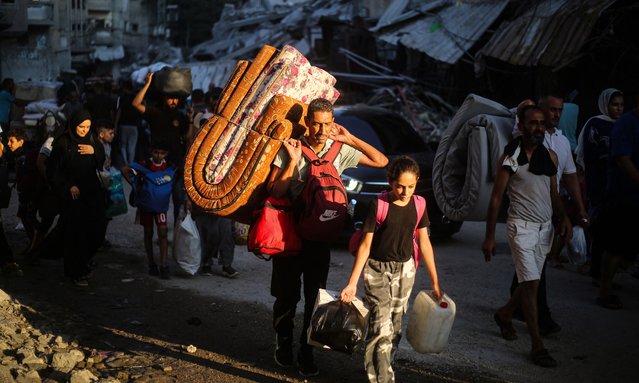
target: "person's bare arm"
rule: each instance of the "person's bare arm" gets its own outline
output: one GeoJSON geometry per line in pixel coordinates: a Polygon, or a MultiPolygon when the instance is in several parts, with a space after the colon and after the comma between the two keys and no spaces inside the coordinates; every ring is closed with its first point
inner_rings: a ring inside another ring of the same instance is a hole
{"type": "Polygon", "coordinates": [[[146,111],[146,107],[143,103],[145,96],[151,83],[153,77],[153,73],[149,71],[146,77],[144,86],[140,90],[135,97],[132,102],[132,106],[142,114],[146,111]]]}
{"type": "MultiPolygon", "coordinates": [[[[510,173],[503,167],[499,166],[496,173],[495,182],[494,182],[487,214],[485,237],[482,247],[482,249],[486,262],[489,262],[494,253],[496,244],[495,241],[495,229],[503,195],[510,178],[510,173]]],[[[502,164],[505,158],[503,154],[498,163],[502,164]]]]}
{"type": "Polygon", "coordinates": [[[190,147],[192,142],[195,137],[195,129],[193,119],[195,113],[193,108],[188,108],[186,114],[186,115],[188,122],[188,127],[185,136],[186,141],[190,147]]]}
{"type": "MultiPolygon", "coordinates": [[[[558,234],[562,237],[566,239],[572,238],[572,224],[565,211],[561,197],[558,191],[556,175],[551,177],[550,184],[550,193],[553,212],[555,216],[561,221],[558,230],[558,234]]],[[[558,163],[558,158],[555,152],[549,149],[549,154],[556,167],[558,163]]]]}
{"type": "Polygon", "coordinates": [[[581,218],[587,220],[588,216],[587,212],[584,206],[581,190],[577,173],[572,173],[570,174],[563,174],[562,178],[564,185],[570,196],[575,202],[578,208],[579,212],[581,218]]]}
{"type": "Polygon", "coordinates": [[[289,160],[282,169],[274,165],[271,165],[271,171],[269,175],[269,179],[267,185],[267,190],[270,195],[275,198],[282,198],[286,195],[293,177],[295,168],[300,160],[302,155],[301,143],[297,140],[289,139],[282,142],[289,156],[289,160]]]}
{"type": "Polygon", "coordinates": [[[358,164],[360,165],[379,168],[385,167],[388,163],[388,158],[382,153],[371,145],[353,135],[344,127],[334,122],[334,128],[330,135],[329,135],[331,139],[344,143],[356,149],[362,153],[358,164]]]}
{"type": "Polygon", "coordinates": [[[434,296],[438,300],[442,298],[443,294],[440,287],[434,256],[433,248],[428,233],[428,227],[418,228],[418,242],[420,254],[421,254],[430,278],[434,296]]]}

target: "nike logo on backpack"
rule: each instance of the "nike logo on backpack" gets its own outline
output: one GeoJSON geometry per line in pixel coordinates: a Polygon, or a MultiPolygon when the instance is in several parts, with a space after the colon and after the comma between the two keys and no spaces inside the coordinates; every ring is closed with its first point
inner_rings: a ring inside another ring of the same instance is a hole
{"type": "Polygon", "coordinates": [[[335,210],[329,210],[327,209],[319,217],[320,222],[324,222],[332,220],[338,218],[339,216],[338,212],[335,210]]]}

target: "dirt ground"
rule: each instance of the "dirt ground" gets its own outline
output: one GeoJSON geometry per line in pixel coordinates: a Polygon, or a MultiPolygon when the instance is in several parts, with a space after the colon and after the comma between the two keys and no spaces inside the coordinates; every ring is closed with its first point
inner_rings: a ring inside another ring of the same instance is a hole
{"type": "MultiPolygon", "coordinates": [[[[171,282],[161,282],[156,278],[144,276],[143,258],[120,253],[117,246],[113,250],[100,253],[97,259],[99,263],[89,288],[79,288],[62,278],[62,266],[58,261],[44,261],[38,267],[25,267],[25,277],[0,280],[0,288],[33,310],[24,314],[34,327],[42,326],[52,332],[100,353],[121,352],[133,356],[144,356],[143,360],[162,360],[162,366],[171,366],[171,370],[164,374],[169,381],[200,383],[211,382],[303,382],[296,371],[280,368],[273,363],[273,336],[270,310],[261,303],[239,302],[212,296],[203,296],[195,292],[169,286],[180,281],[180,277],[174,277],[171,282]],[[196,353],[189,353],[186,349],[190,344],[197,347],[196,353]]],[[[317,357],[323,372],[320,376],[309,380],[316,382],[350,382],[365,381],[365,376],[359,367],[363,364],[361,354],[350,355],[323,352],[317,357]]],[[[432,382],[448,381],[459,373],[458,381],[473,381],[466,371],[432,371],[406,360],[399,360],[397,371],[398,382],[422,382],[427,376],[432,382]]],[[[227,280],[219,275],[208,279],[220,279],[220,283],[242,283],[241,279],[227,280]]],[[[269,286],[266,280],[262,288],[269,286]]]]}
{"type": "MultiPolygon", "coordinates": [[[[162,365],[170,367],[155,382],[304,382],[295,369],[280,368],[273,363],[274,338],[271,322],[270,263],[257,259],[242,246],[237,246],[234,266],[241,272],[237,279],[227,279],[221,275],[188,277],[180,273],[167,282],[147,275],[142,243],[142,228],[132,224],[134,212],[130,211],[126,216],[116,217],[110,224],[107,236],[113,247],[96,255],[97,266],[88,288],[76,287],[62,277],[61,261],[44,260],[39,266],[25,266],[23,278],[0,279],[0,288],[31,309],[24,314],[34,326],[41,326],[100,352],[118,352],[162,361],[162,365]],[[193,354],[185,350],[190,344],[198,348],[193,354]]],[[[617,313],[594,306],[595,290],[587,278],[569,269],[549,269],[550,302],[555,318],[563,327],[561,334],[546,338],[546,346],[560,363],[556,369],[543,369],[532,364],[528,358],[530,343],[523,323],[514,322],[520,339],[510,343],[500,338],[491,313],[507,300],[507,290],[513,270],[502,226],[498,228],[500,254],[489,264],[484,263],[480,250],[484,224],[467,222],[451,240],[434,244],[442,287],[457,302],[457,314],[447,349],[441,354],[424,355],[415,353],[404,339],[401,343],[395,367],[398,382],[629,382],[637,379],[636,361],[639,356],[639,298],[639,283],[626,272],[617,279],[622,288],[619,293],[626,307],[617,313]]],[[[350,355],[318,349],[316,357],[322,375],[307,380],[314,382],[365,382],[362,352],[350,355]]],[[[346,282],[353,259],[343,248],[333,251],[328,287],[337,290],[346,282]]],[[[2,212],[5,230],[15,250],[26,246],[24,232],[16,230],[15,205],[2,212]]],[[[414,293],[429,286],[425,271],[420,267],[414,293]]]]}

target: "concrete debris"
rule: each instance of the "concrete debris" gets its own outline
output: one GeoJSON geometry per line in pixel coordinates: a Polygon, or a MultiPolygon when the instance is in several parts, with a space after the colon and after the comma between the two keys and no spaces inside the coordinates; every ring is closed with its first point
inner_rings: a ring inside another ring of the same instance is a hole
{"type": "Polygon", "coordinates": [[[379,88],[374,90],[374,95],[367,101],[367,105],[379,107],[394,111],[404,117],[413,127],[427,143],[438,143],[444,130],[447,128],[456,108],[446,102],[438,95],[425,89],[419,85],[403,85],[405,86],[379,88]]]}
{"type": "MultiPolygon", "coordinates": [[[[26,383],[57,382],[82,383],[122,383],[132,381],[134,376],[140,377],[142,382],[177,381],[173,376],[164,376],[160,380],[157,374],[158,370],[165,374],[173,372],[173,368],[162,359],[143,355],[135,355],[119,352],[99,350],[82,346],[65,336],[49,333],[44,323],[35,327],[23,316],[23,312],[33,313],[31,309],[22,305],[0,289],[0,383],[26,383]]],[[[81,318],[72,318],[76,327],[82,327],[81,318]]]]}

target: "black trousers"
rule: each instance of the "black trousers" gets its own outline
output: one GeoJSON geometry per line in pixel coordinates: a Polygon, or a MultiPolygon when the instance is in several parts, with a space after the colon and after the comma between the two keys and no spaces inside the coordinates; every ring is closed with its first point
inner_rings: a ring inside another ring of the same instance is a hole
{"type": "Polygon", "coordinates": [[[330,249],[327,243],[304,241],[301,254],[297,256],[272,257],[273,267],[271,285],[271,295],[276,298],[273,308],[273,327],[280,338],[293,338],[294,318],[297,305],[301,298],[300,293],[303,281],[304,305],[304,318],[302,331],[300,335],[301,352],[311,352],[312,348],[307,343],[307,330],[309,326],[315,302],[320,288],[325,288],[327,279],[330,261],[330,249]]]}
{"type": "Polygon", "coordinates": [[[14,259],[12,250],[8,243],[3,227],[2,219],[0,216],[0,267],[2,267],[9,263],[14,262],[14,259]]]}
{"type": "Polygon", "coordinates": [[[103,242],[106,229],[106,220],[104,206],[104,199],[101,193],[69,202],[60,218],[63,231],[64,245],[64,270],[65,276],[72,278],[81,278],[89,273],[89,262],[103,242]]]}

